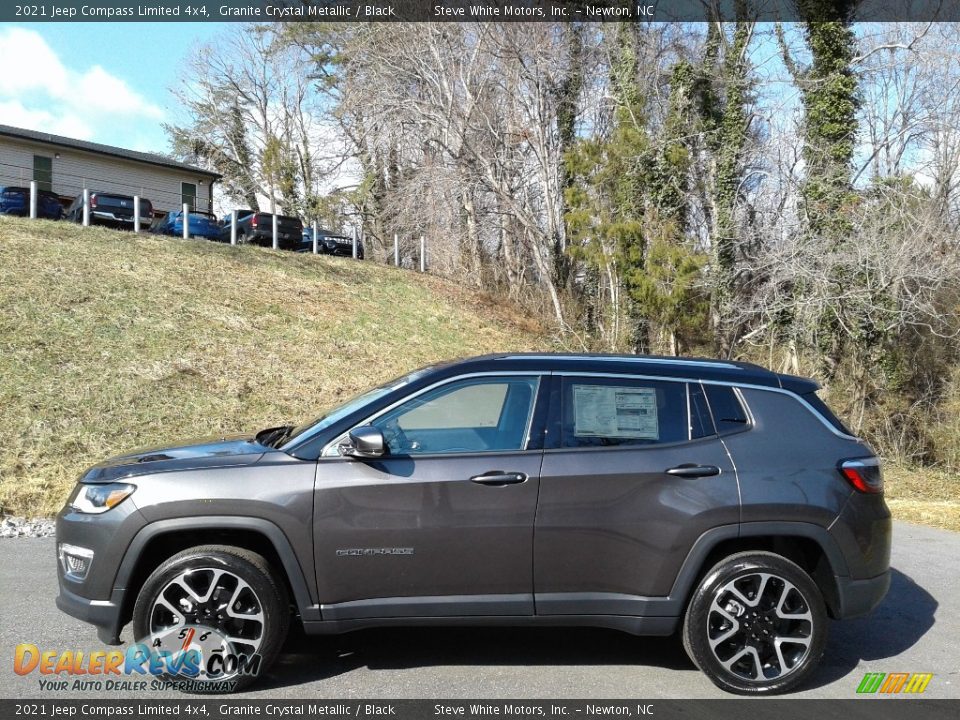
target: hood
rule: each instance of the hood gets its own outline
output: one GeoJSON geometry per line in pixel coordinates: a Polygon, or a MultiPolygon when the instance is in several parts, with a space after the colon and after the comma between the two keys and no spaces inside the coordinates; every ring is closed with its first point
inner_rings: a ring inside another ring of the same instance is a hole
{"type": "Polygon", "coordinates": [[[262,445],[249,435],[237,435],[207,439],[170,447],[158,447],[140,450],[120,455],[106,460],[90,468],[80,480],[89,483],[110,482],[146,474],[193,469],[249,465],[255,463],[265,453],[273,449],[262,445]]]}

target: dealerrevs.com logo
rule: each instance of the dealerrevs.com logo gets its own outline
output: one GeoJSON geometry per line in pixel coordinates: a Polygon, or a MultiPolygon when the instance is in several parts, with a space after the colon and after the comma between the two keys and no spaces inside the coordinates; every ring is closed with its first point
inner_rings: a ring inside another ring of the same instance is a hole
{"type": "Polygon", "coordinates": [[[101,691],[137,692],[149,689],[177,689],[187,691],[232,691],[241,675],[258,675],[261,662],[260,654],[244,654],[227,638],[214,629],[198,625],[191,625],[136,643],[124,650],[83,651],[79,650],[41,650],[37,645],[25,643],[15,646],[14,671],[19,676],[40,675],[40,689],[46,691],[82,690],[101,691]]]}
{"type": "Polygon", "coordinates": [[[856,690],[858,694],[922,694],[933,677],[933,673],[884,673],[866,673],[856,690]]]}

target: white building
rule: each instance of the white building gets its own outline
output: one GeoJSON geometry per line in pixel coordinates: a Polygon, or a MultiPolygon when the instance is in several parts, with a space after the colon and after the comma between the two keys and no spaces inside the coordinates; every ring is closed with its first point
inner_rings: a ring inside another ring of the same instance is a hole
{"type": "Polygon", "coordinates": [[[185,202],[200,210],[210,211],[212,204],[213,186],[220,175],[158,155],[144,153],[0,124],[0,186],[27,186],[31,180],[36,180],[40,189],[48,189],[57,193],[66,205],[86,188],[93,192],[115,193],[132,196],[137,195],[150,200],[155,212],[177,209],[185,202]]]}

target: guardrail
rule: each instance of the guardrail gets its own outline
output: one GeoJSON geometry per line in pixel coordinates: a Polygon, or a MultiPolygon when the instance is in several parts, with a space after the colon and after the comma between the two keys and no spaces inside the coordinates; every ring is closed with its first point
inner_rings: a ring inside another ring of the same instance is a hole
{"type": "MultiPolygon", "coordinates": [[[[152,190],[153,197],[174,194],[168,189],[142,187],[139,193],[133,194],[133,232],[139,233],[145,230],[141,215],[142,201],[149,200],[154,211],[161,210],[151,198],[146,198],[143,193],[152,190]]],[[[29,186],[29,218],[37,219],[39,211],[39,182],[35,180],[9,179],[10,174],[3,171],[4,163],[0,163],[0,184],[16,183],[20,187],[29,186]]],[[[96,187],[112,185],[118,187],[113,183],[99,182],[91,178],[81,178],[77,176],[80,181],[82,201],[80,208],[81,225],[87,227],[91,225],[91,183],[96,187]]],[[[194,206],[188,203],[179,203],[179,210],[184,218],[189,218],[189,212],[205,212],[196,205],[212,206],[212,202],[206,198],[195,198],[194,206]]],[[[419,236],[419,258],[407,258],[414,263],[419,263],[419,272],[427,272],[427,243],[424,235],[419,236]]],[[[229,243],[233,246],[238,245],[238,209],[233,209],[230,213],[230,226],[229,243]]],[[[272,214],[271,241],[272,249],[280,249],[278,215],[272,214]]],[[[312,233],[312,254],[320,254],[319,243],[319,224],[315,220],[310,226],[312,233]]],[[[399,236],[394,233],[393,242],[393,266],[402,267],[399,236]]],[[[351,258],[358,259],[360,241],[356,230],[352,231],[351,258]]],[[[189,221],[183,222],[182,237],[189,240],[189,221]]],[[[113,192],[104,189],[102,193],[113,192]]],[[[124,195],[129,193],[119,192],[124,195]]]]}

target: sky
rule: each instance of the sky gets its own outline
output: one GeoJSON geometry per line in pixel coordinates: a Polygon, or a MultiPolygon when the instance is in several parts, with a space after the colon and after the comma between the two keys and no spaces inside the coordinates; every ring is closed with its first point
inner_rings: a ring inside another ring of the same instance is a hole
{"type": "Polygon", "coordinates": [[[6,23],[0,26],[0,86],[0,123],[147,152],[169,152],[169,146],[161,124],[178,119],[177,105],[170,89],[180,78],[181,68],[195,44],[211,41],[224,29],[220,23],[47,23],[21,24],[6,23]],[[8,68],[28,67],[30,72],[10,72],[8,68]]]}

